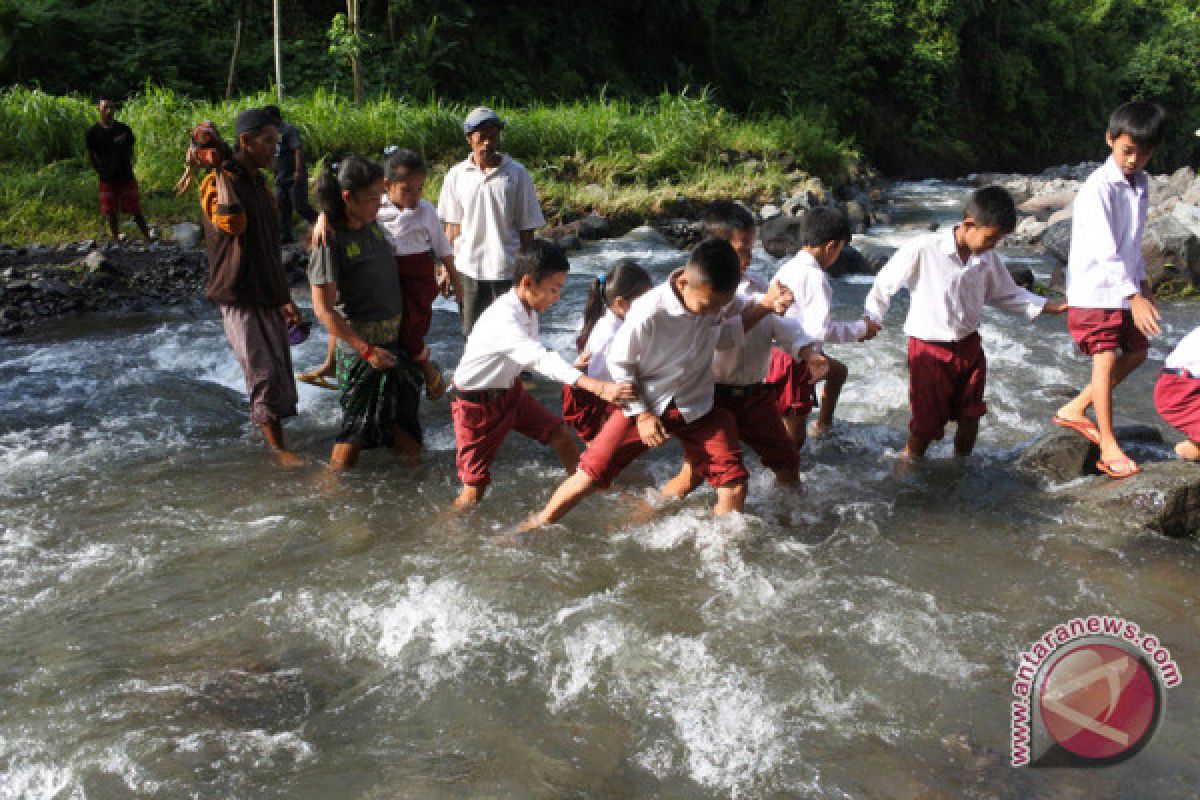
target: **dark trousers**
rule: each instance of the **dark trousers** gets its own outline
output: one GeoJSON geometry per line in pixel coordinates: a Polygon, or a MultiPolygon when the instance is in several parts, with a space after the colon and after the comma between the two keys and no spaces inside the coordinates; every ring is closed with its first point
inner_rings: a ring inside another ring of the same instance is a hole
{"type": "Polygon", "coordinates": [[[499,297],[513,287],[513,280],[477,280],[460,272],[459,276],[463,295],[461,302],[462,324],[464,337],[469,335],[480,315],[499,297]]]}
{"type": "Polygon", "coordinates": [[[281,219],[281,238],[284,243],[294,242],[294,233],[292,225],[293,213],[298,214],[311,225],[316,221],[318,214],[309,203],[308,196],[308,181],[303,175],[299,178],[282,184],[276,184],[275,190],[281,219]]]}

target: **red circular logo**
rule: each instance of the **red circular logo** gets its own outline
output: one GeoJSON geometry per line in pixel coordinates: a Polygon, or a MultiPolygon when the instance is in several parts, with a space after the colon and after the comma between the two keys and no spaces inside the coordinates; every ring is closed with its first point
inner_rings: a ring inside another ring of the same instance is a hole
{"type": "Polygon", "coordinates": [[[1159,698],[1154,677],[1142,660],[1123,647],[1098,643],[1082,643],[1070,649],[1052,665],[1042,684],[1039,703],[1042,720],[1046,730],[1057,743],[1075,755],[1088,759],[1111,759],[1140,746],[1152,733],[1159,709],[1159,698]]]}

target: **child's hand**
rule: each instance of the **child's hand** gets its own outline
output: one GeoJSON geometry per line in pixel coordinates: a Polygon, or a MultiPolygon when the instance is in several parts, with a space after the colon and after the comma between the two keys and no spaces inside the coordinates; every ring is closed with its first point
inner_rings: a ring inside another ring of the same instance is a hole
{"type": "Polygon", "coordinates": [[[858,341],[866,341],[872,339],[881,331],[882,327],[879,323],[875,322],[870,316],[864,316],[863,319],[866,325],[866,332],[862,338],[858,341]]]}
{"type": "Polygon", "coordinates": [[[1142,294],[1137,294],[1131,300],[1131,311],[1135,325],[1145,336],[1157,336],[1161,334],[1161,330],[1158,324],[1161,316],[1153,300],[1142,294]]]}
{"type": "Polygon", "coordinates": [[[447,270],[443,267],[438,269],[437,279],[437,283],[439,291],[443,297],[448,299],[455,294],[454,288],[447,270]]]}
{"type": "Polygon", "coordinates": [[[640,414],[637,418],[637,424],[639,435],[644,443],[649,447],[657,447],[663,445],[669,438],[661,421],[656,415],[648,411],[640,414]]]}
{"type": "Polygon", "coordinates": [[[380,371],[388,370],[396,366],[397,362],[396,358],[392,353],[385,349],[380,347],[373,347],[367,361],[373,369],[380,371]]]}
{"type": "Polygon", "coordinates": [[[771,313],[782,314],[786,312],[794,302],[794,295],[790,290],[777,281],[772,281],[766,293],[760,298],[759,303],[771,313]]]}
{"type": "Polygon", "coordinates": [[[573,364],[576,369],[582,370],[586,370],[591,361],[592,355],[590,350],[586,349],[578,355],[573,364]]]}
{"type": "Polygon", "coordinates": [[[1043,313],[1052,314],[1060,314],[1066,312],[1068,309],[1068,304],[1064,301],[1060,301],[1056,302],[1047,302],[1043,308],[1043,313]]]}
{"type": "Polygon", "coordinates": [[[331,227],[328,221],[327,215],[322,211],[319,215],[311,230],[311,247],[323,247],[327,245],[331,227]]]}
{"type": "Polygon", "coordinates": [[[632,384],[625,383],[621,384],[610,382],[602,382],[599,396],[607,402],[615,405],[624,406],[631,402],[635,401],[638,397],[637,393],[632,384]]]}
{"type": "Polygon", "coordinates": [[[803,360],[807,367],[810,374],[811,381],[814,383],[821,381],[827,376],[829,364],[827,357],[823,354],[817,351],[810,351],[803,356],[803,360]]]}

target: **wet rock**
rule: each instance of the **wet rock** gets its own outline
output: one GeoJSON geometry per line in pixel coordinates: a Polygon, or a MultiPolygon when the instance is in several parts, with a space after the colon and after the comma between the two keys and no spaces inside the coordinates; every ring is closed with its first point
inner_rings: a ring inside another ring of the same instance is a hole
{"type": "Polygon", "coordinates": [[[305,720],[312,710],[312,701],[308,690],[297,671],[282,671],[261,673],[231,670],[213,677],[200,688],[198,703],[203,710],[218,715],[238,727],[276,731],[295,728],[305,720]]]}
{"type": "Polygon", "coordinates": [[[807,210],[815,205],[812,201],[808,192],[802,192],[786,199],[783,203],[781,209],[782,213],[791,217],[798,217],[803,215],[807,210]]]}
{"type": "Polygon", "coordinates": [[[871,222],[870,204],[865,195],[860,194],[846,203],[844,210],[850,224],[852,232],[859,234],[865,234],[871,222]]]}
{"type": "Polygon", "coordinates": [[[568,251],[576,251],[581,250],[583,245],[582,240],[577,234],[567,234],[558,240],[559,246],[568,251]]]}
{"type": "Polygon", "coordinates": [[[1025,213],[1030,214],[1042,220],[1047,220],[1051,214],[1069,207],[1073,202],[1077,192],[1072,190],[1046,193],[1034,196],[1019,205],[1019,210],[1025,213]]]}
{"type": "Polygon", "coordinates": [[[193,223],[181,223],[171,226],[168,239],[176,246],[182,249],[188,250],[197,248],[202,240],[203,232],[200,226],[193,223]]]}
{"type": "Polygon", "coordinates": [[[609,220],[594,212],[578,220],[578,233],[579,237],[585,240],[596,240],[608,236],[611,230],[611,224],[609,220]]]}
{"type": "Polygon", "coordinates": [[[764,222],[760,230],[760,237],[764,249],[771,255],[776,258],[788,257],[795,254],[800,248],[802,239],[801,222],[799,218],[785,214],[764,222]]]}
{"type": "MultiPolygon", "coordinates": [[[[1016,466],[1056,483],[1062,483],[1086,476],[1100,474],[1094,465],[1099,458],[1099,448],[1076,432],[1055,426],[1052,430],[1033,441],[1017,458],[1016,466]]],[[[1160,431],[1153,426],[1131,423],[1114,426],[1114,432],[1123,449],[1136,459],[1147,449],[1161,448],[1164,440],[1160,431]]]]}
{"type": "Polygon", "coordinates": [[[631,230],[622,238],[634,240],[643,241],[651,245],[668,246],[670,243],[666,236],[653,227],[648,225],[642,225],[631,230]]]}
{"type": "Polygon", "coordinates": [[[839,258],[829,269],[829,274],[834,277],[847,274],[875,275],[891,257],[898,248],[867,242],[856,245],[847,245],[843,250],[839,258]]]}
{"type": "Polygon", "coordinates": [[[777,217],[783,213],[781,208],[774,204],[766,204],[759,210],[760,217],[763,221],[777,217]]]}
{"type": "MultiPolygon", "coordinates": [[[[1200,236],[1185,222],[1190,218],[1187,210],[1195,207],[1186,206],[1184,212],[1177,214],[1181,207],[1177,207],[1170,215],[1157,218],[1147,223],[1142,242],[1142,252],[1147,268],[1147,278],[1153,288],[1169,280],[1184,280],[1190,282],[1200,276],[1200,236]]],[[[1200,229],[1200,209],[1196,209],[1197,224],[1200,229]]]]}
{"type": "Polygon", "coordinates": [[[1197,537],[1200,533],[1200,464],[1176,460],[1140,464],[1143,473],[1108,486],[1101,492],[1095,492],[1081,501],[1116,524],[1139,526],[1172,538],[1197,537]]]}
{"type": "Polygon", "coordinates": [[[1009,271],[1017,285],[1028,290],[1033,290],[1035,285],[1035,277],[1032,269],[1027,267],[1009,266],[1009,271]]]}
{"type": "Polygon", "coordinates": [[[104,253],[98,250],[95,250],[88,253],[82,262],[84,266],[93,271],[101,269],[108,264],[108,260],[104,253]]]}
{"type": "Polygon", "coordinates": [[[1071,220],[1061,220],[1049,225],[1041,235],[1041,242],[1046,251],[1060,261],[1066,263],[1069,254],[1071,230],[1071,220]]]}

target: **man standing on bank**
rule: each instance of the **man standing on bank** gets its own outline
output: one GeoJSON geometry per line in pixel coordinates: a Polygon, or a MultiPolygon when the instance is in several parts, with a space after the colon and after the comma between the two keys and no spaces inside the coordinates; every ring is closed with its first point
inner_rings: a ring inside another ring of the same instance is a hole
{"type": "Polygon", "coordinates": [[[99,121],[86,132],[85,151],[89,163],[98,175],[98,190],[101,215],[106,217],[110,234],[114,242],[119,240],[118,211],[130,214],[147,241],[150,233],[141,208],[139,189],[133,170],[135,138],[131,128],[115,119],[116,107],[114,101],[102,96],[98,102],[99,121]]]}
{"type": "Polygon", "coordinates": [[[523,165],[498,150],[503,121],[490,108],[478,107],[469,113],[462,126],[472,153],[450,169],[445,177],[438,203],[438,214],[446,228],[446,235],[452,244],[463,295],[460,300],[464,336],[468,335],[482,312],[497,298],[512,288],[517,250],[526,248],[533,242],[534,234],[545,222],[531,178],[523,165]]]}
{"type": "Polygon", "coordinates": [[[281,240],[285,245],[295,242],[293,230],[293,213],[297,214],[311,226],[316,222],[318,214],[309,201],[309,188],[307,171],[299,128],[283,120],[280,109],[273,105],[267,105],[262,109],[272,115],[279,132],[279,139],[274,156],[275,193],[281,219],[281,240]]]}
{"type": "Polygon", "coordinates": [[[221,310],[225,332],[245,376],[252,420],[258,424],[283,467],[299,466],[303,461],[285,447],[281,420],[296,415],[297,395],[288,340],[288,325],[300,322],[300,313],[291,299],[288,282],[281,260],[279,215],[261,170],[272,164],[279,134],[273,116],[263,108],[251,108],[238,115],[235,125],[237,144],[233,158],[206,176],[201,185],[202,218],[210,267],[205,296],[221,310]]]}

